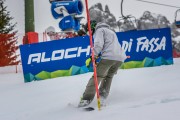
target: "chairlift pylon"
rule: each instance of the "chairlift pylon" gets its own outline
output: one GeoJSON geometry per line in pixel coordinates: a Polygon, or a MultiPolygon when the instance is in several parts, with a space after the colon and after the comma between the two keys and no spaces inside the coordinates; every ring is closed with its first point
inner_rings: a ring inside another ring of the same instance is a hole
{"type": "Polygon", "coordinates": [[[177,28],[180,28],[180,10],[179,8],[175,13],[175,24],[177,28]],[[179,16],[179,20],[177,20],[177,17],[179,16]],[[178,15],[178,14],[179,14],[179,15],[178,15]]]}

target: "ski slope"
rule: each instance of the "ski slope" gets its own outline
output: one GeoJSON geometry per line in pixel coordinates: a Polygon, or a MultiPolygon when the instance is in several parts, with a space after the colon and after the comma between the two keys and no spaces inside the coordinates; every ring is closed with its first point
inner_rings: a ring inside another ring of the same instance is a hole
{"type": "Polygon", "coordinates": [[[180,73],[180,59],[176,58],[174,61],[174,65],[163,66],[157,67],[143,68],[123,70],[120,69],[113,79],[111,90],[110,94],[107,100],[107,106],[103,107],[101,111],[97,110],[96,100],[95,98],[91,105],[96,108],[94,111],[88,112],[82,111],[76,108],[74,108],[68,105],[69,103],[77,105],[89,79],[91,77],[92,73],[85,74],[68,77],[62,77],[49,80],[39,81],[27,83],[24,83],[22,73],[15,74],[0,74],[0,120],[101,120],[168,120],[180,120],[180,73]]]}

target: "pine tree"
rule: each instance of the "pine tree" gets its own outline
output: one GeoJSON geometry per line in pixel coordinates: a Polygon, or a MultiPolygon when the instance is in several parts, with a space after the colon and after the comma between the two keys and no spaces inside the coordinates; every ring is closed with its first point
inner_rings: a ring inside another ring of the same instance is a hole
{"type": "Polygon", "coordinates": [[[16,55],[16,52],[19,47],[15,44],[17,44],[17,39],[16,35],[17,31],[14,31],[14,29],[16,25],[16,22],[15,24],[11,23],[11,20],[14,18],[10,16],[10,12],[6,10],[8,8],[4,6],[5,2],[5,0],[1,0],[0,3],[0,66],[15,65],[16,65],[20,62],[16,60],[18,59],[16,58],[20,55],[16,55]]]}

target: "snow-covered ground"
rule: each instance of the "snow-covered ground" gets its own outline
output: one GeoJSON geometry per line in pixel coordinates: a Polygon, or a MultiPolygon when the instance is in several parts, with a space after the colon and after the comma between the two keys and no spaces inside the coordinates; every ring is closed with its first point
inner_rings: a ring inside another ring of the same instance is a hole
{"type": "Polygon", "coordinates": [[[81,110],[68,105],[69,103],[77,105],[88,81],[92,74],[90,73],[68,77],[62,77],[49,80],[39,81],[27,83],[24,83],[23,78],[23,74],[21,73],[0,74],[0,120],[100,120],[98,119],[105,120],[180,120],[180,76],[179,72],[180,66],[180,59],[174,59],[174,65],[163,66],[157,67],[143,68],[123,70],[120,69],[115,77],[114,77],[109,97],[107,100],[107,106],[100,111],[97,110],[96,98],[92,103],[91,106],[96,107],[95,111],[87,112],[81,110]]]}

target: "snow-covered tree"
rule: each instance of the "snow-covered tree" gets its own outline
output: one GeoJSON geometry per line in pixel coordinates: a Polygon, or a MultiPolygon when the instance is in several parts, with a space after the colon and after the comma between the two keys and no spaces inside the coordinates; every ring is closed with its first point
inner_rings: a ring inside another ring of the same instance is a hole
{"type": "Polygon", "coordinates": [[[110,11],[108,5],[105,5],[105,12],[108,12],[106,13],[110,14],[110,11]]]}
{"type": "Polygon", "coordinates": [[[111,29],[113,29],[117,27],[116,19],[114,15],[112,14],[111,13],[107,5],[105,7],[105,11],[103,11],[102,5],[101,3],[97,3],[97,4],[92,5],[89,10],[90,14],[91,21],[92,20],[96,20],[98,22],[104,22],[110,25],[111,27],[111,29]]]}

